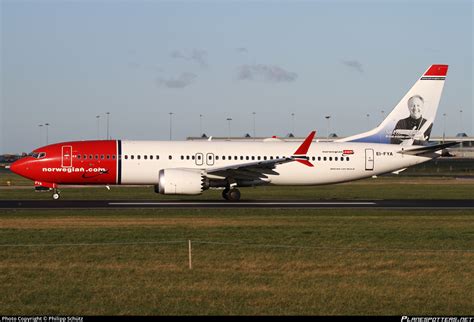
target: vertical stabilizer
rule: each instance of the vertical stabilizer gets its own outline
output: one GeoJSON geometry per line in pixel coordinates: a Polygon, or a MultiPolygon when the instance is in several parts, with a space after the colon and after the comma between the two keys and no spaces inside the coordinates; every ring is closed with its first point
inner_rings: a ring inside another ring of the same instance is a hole
{"type": "Polygon", "coordinates": [[[406,94],[381,124],[373,130],[338,140],[336,142],[360,142],[383,143],[410,145],[421,145],[429,139],[436,114],[448,69],[448,65],[432,65],[422,76],[406,94]]]}

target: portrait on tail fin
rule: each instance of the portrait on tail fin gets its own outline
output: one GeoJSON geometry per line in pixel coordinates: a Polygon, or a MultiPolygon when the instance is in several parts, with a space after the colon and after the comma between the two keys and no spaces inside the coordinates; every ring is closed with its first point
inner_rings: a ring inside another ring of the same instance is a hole
{"type": "Polygon", "coordinates": [[[410,115],[406,118],[399,120],[392,132],[390,142],[392,144],[399,144],[406,140],[410,140],[414,139],[413,144],[418,145],[422,144],[425,141],[429,140],[430,135],[432,128],[432,123],[426,128],[427,119],[423,117],[424,107],[424,99],[419,95],[414,95],[409,98],[407,104],[410,115]]]}

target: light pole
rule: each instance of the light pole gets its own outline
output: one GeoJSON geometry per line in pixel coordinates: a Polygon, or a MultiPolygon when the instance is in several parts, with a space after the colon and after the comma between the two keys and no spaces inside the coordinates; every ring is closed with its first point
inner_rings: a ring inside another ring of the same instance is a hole
{"type": "Polygon", "coordinates": [[[39,124],[38,126],[40,130],[40,137],[39,135],[40,141],[40,145],[42,145],[42,130],[43,124],[39,124]]]}
{"type": "Polygon", "coordinates": [[[256,133],[255,120],[256,112],[252,112],[253,116],[253,137],[255,141],[256,133]]]}
{"type": "Polygon", "coordinates": [[[370,114],[366,114],[367,120],[367,129],[370,129],[370,114]]]}
{"type": "Polygon", "coordinates": [[[199,136],[202,136],[203,132],[202,127],[202,119],[203,115],[201,114],[199,115],[200,121],[200,131],[199,136]]]}
{"type": "Polygon", "coordinates": [[[100,115],[98,115],[96,116],[97,122],[97,139],[100,140],[100,115]]]}
{"type": "Polygon", "coordinates": [[[107,130],[106,135],[107,133],[106,139],[109,140],[109,118],[110,112],[106,112],[107,122],[107,130]]]}
{"type": "Polygon", "coordinates": [[[49,135],[48,131],[49,133],[48,129],[50,124],[48,123],[43,124],[45,125],[46,129],[46,145],[48,145],[49,141],[49,135]]]}
{"type": "Polygon", "coordinates": [[[169,112],[169,117],[170,115],[169,122],[169,139],[171,142],[172,138],[172,115],[174,114],[173,112],[169,112]]]}
{"type": "Polygon", "coordinates": [[[464,132],[463,131],[462,126],[462,114],[463,110],[461,109],[459,110],[460,116],[460,133],[464,132]]]}
{"type": "Polygon", "coordinates": [[[232,118],[228,118],[226,119],[228,122],[228,140],[230,140],[231,134],[231,124],[232,118]]]}
{"type": "Polygon", "coordinates": [[[443,113],[443,144],[445,140],[445,136],[446,122],[446,118],[447,114],[445,113],[443,113]]]}
{"type": "Polygon", "coordinates": [[[331,116],[329,115],[325,116],[325,117],[327,120],[327,139],[329,139],[330,122],[330,120],[331,116]]]}
{"type": "Polygon", "coordinates": [[[292,121],[291,134],[295,135],[294,132],[294,119],[295,113],[291,113],[292,121]]]}
{"type": "Polygon", "coordinates": [[[383,110],[381,110],[382,117],[382,121],[380,122],[383,122],[385,118],[385,111],[383,110]]]}

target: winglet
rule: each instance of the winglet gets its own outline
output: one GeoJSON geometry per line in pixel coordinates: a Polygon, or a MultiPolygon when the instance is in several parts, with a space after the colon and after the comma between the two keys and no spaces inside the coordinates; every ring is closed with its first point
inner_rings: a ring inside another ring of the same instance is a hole
{"type": "Polygon", "coordinates": [[[307,166],[312,167],[314,166],[308,159],[306,156],[308,150],[313,140],[316,133],[316,131],[312,131],[304,141],[295,152],[292,157],[297,161],[307,166]]]}
{"type": "Polygon", "coordinates": [[[312,131],[304,141],[294,153],[295,156],[303,155],[307,155],[306,154],[311,144],[316,133],[316,131],[312,131]]]}

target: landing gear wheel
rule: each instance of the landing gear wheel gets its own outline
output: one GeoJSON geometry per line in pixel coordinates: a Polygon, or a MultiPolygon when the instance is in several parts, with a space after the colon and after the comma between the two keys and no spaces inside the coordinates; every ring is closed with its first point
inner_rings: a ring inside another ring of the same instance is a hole
{"type": "Polygon", "coordinates": [[[59,191],[54,191],[53,195],[52,196],[53,199],[56,200],[60,199],[60,195],[59,191]]]}
{"type": "Polygon", "coordinates": [[[228,195],[230,190],[229,188],[225,188],[222,192],[222,196],[225,200],[229,200],[229,199],[228,195]]]}
{"type": "Polygon", "coordinates": [[[240,191],[238,189],[234,188],[232,189],[230,189],[227,195],[227,200],[232,201],[239,201],[241,196],[240,191]]]}

